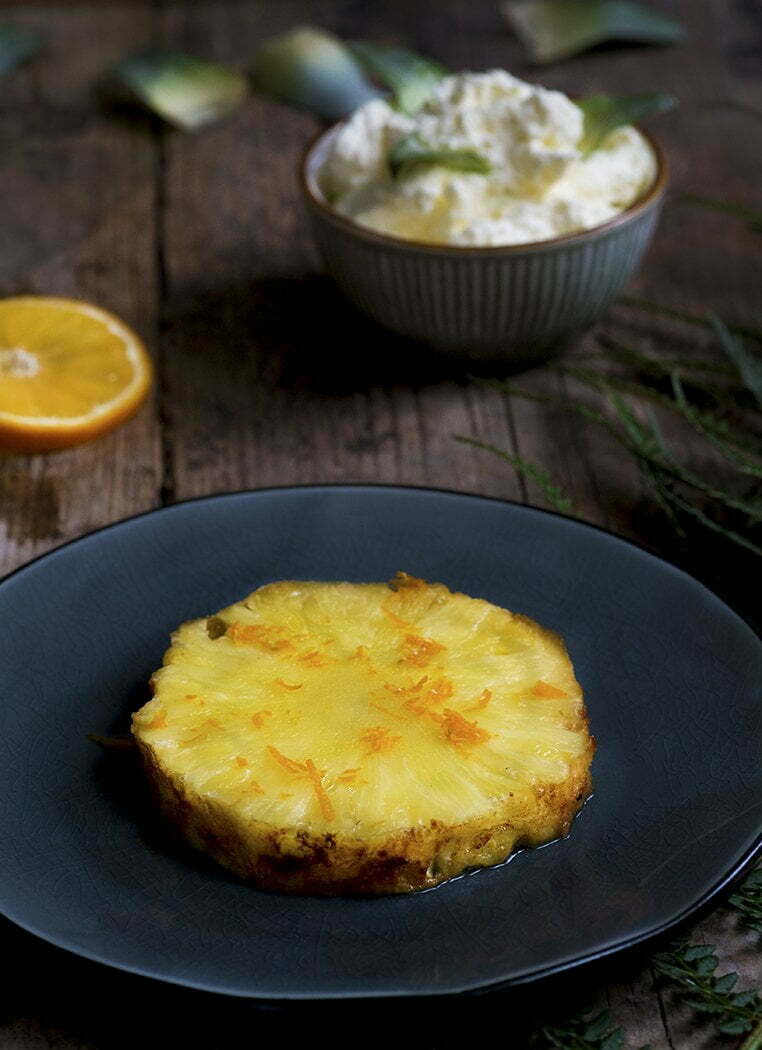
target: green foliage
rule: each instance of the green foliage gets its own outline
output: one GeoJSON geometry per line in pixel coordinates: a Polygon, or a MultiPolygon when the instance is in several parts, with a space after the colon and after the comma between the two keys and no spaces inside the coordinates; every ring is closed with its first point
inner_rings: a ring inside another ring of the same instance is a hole
{"type": "Polygon", "coordinates": [[[723,213],[733,215],[745,221],[749,230],[756,233],[762,233],[762,211],[747,205],[708,196],[692,194],[682,194],[678,199],[678,201],[695,205],[723,213]]]}
{"type": "Polygon", "coordinates": [[[653,966],[657,974],[667,979],[674,985],[686,1004],[695,1012],[711,1020],[718,1032],[724,1035],[738,1035],[750,1032],[762,1018],[762,1000],[756,991],[734,991],[739,976],[734,972],[715,976],[720,964],[713,945],[694,945],[681,943],[672,946],[670,950],[657,954],[653,960],[653,966]]]}
{"type": "Polygon", "coordinates": [[[742,924],[757,933],[762,935],[762,867],[758,867],[729,899],[729,903],[740,912],[742,924]]]}
{"type": "Polygon", "coordinates": [[[561,514],[571,514],[571,502],[546,470],[516,454],[500,449],[495,446],[461,435],[455,435],[455,440],[489,451],[497,455],[512,465],[518,473],[532,482],[538,487],[552,507],[561,514]]]}

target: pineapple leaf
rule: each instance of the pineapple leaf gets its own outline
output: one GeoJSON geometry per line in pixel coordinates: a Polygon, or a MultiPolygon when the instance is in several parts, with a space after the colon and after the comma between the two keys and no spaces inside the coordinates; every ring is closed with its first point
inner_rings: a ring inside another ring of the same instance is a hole
{"type": "Polygon", "coordinates": [[[348,46],[332,34],[313,26],[302,26],[265,42],[255,56],[252,72],[252,80],[257,90],[289,104],[309,111],[320,118],[331,121],[341,119],[380,94],[367,79],[359,63],[348,46]]]}
{"type": "Polygon", "coordinates": [[[349,45],[354,56],[369,75],[391,91],[395,106],[403,113],[411,115],[418,111],[431,95],[448,71],[440,64],[403,48],[357,40],[349,45]]]}
{"type": "Polygon", "coordinates": [[[114,71],[115,78],[140,102],[166,121],[184,131],[195,131],[230,115],[249,93],[246,77],[238,71],[188,55],[154,50],[134,55],[120,63],[114,71]]]}
{"type": "Polygon", "coordinates": [[[671,44],[683,38],[684,30],[677,22],[647,7],[629,0],[509,0],[503,7],[504,15],[536,63],[541,64],[564,59],[609,41],[617,41],[659,44],[671,44]]]}

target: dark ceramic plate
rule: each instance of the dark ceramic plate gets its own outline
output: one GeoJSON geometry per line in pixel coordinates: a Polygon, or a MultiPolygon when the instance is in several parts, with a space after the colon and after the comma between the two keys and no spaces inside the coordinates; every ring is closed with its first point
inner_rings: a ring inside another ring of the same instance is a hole
{"type": "Polygon", "coordinates": [[[436,994],[529,980],[611,953],[664,931],[709,902],[752,857],[759,832],[762,644],[746,624],[705,587],[674,567],[601,530],[524,506],[438,491],[358,486],[267,490],[199,500],[134,518],[71,543],[23,568],[0,584],[0,844],[0,907],[16,923],[61,947],[123,969],[195,987],[244,996],[296,998],[436,994]],[[160,663],[170,630],[181,621],[211,612],[276,578],[384,580],[400,568],[535,617],[566,637],[600,746],[594,765],[595,795],[576,820],[570,837],[422,894],[360,901],[289,897],[258,892],[192,853],[170,845],[149,817],[131,757],[103,753],[84,738],[87,731],[125,731],[128,712],[143,702],[148,674],[160,663]]]}

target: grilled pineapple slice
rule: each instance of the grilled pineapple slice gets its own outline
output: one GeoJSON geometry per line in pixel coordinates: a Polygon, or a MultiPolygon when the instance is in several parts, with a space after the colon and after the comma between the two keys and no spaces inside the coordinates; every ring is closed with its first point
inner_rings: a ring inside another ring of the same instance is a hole
{"type": "Polygon", "coordinates": [[[594,744],[588,733],[582,694],[561,639],[525,617],[400,573],[391,584],[281,582],[268,585],[212,617],[182,624],[152,681],[154,696],[133,718],[133,730],[164,813],[191,844],[264,889],[325,894],[402,892],[433,886],[469,868],[501,862],[520,845],[537,845],[566,833],[590,786],[589,770],[594,744]]]}

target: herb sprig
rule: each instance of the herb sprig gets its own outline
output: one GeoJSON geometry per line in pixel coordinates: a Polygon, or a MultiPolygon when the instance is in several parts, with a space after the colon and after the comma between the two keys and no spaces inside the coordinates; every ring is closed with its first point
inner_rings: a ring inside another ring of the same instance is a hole
{"type": "MultiPolygon", "coordinates": [[[[738,1050],[759,1050],[762,1046],[762,1000],[755,990],[735,991],[738,975],[734,972],[716,976],[720,963],[714,946],[683,943],[674,944],[667,950],[656,955],[652,961],[653,968],[666,985],[673,988],[704,1023],[713,1025],[724,1036],[751,1034],[738,1050]]],[[[565,1019],[541,1026],[532,1037],[529,1044],[537,1050],[623,1050],[627,1037],[608,1009],[601,1012],[586,1008],[565,1019]]],[[[762,932],[762,868],[757,868],[728,900],[728,904],[740,912],[745,925],[755,932],[762,932]]],[[[639,1050],[650,1050],[647,1045],[639,1050]]]]}
{"type": "MultiPolygon", "coordinates": [[[[616,1026],[612,1021],[612,1016],[610,1010],[604,1010],[590,1017],[591,1011],[582,1011],[573,1015],[562,1024],[544,1025],[533,1038],[530,1046],[538,1048],[559,1048],[559,1050],[620,1050],[624,1047],[625,1035],[623,1028],[616,1026]]],[[[649,1050],[645,1046],[640,1050],[649,1050]]]]}
{"type": "Polygon", "coordinates": [[[391,149],[388,160],[390,170],[393,178],[400,178],[419,168],[435,166],[466,173],[488,174],[492,167],[486,157],[471,149],[451,149],[435,148],[428,144],[416,133],[411,133],[398,141],[391,149]]]}
{"type": "Polygon", "coordinates": [[[598,149],[612,132],[623,126],[638,123],[651,116],[670,111],[677,105],[677,100],[674,96],[664,93],[646,93],[629,96],[614,96],[606,94],[593,95],[580,100],[578,105],[584,115],[584,125],[583,136],[579,145],[583,157],[587,157],[598,149]]]}
{"type": "Polygon", "coordinates": [[[762,1018],[762,1000],[757,992],[752,990],[734,991],[738,978],[738,973],[730,972],[718,977],[715,972],[719,967],[719,960],[714,945],[676,944],[668,951],[657,954],[652,961],[657,974],[670,980],[686,1003],[695,1012],[712,1017],[718,1031],[724,1035],[738,1035],[750,1032],[762,1018]]]}
{"type": "MultiPolygon", "coordinates": [[[[508,394],[574,413],[603,430],[633,457],[656,501],[680,537],[687,540],[696,528],[722,538],[755,556],[762,556],[762,361],[745,346],[718,317],[708,314],[704,321],[715,332],[716,348],[724,352],[726,361],[653,357],[606,336],[599,337],[597,352],[553,366],[552,371],[606,397],[604,408],[555,394],[537,394],[501,380],[480,380],[508,394]],[[665,438],[656,410],[677,416],[724,465],[706,477],[684,461],[677,445],[665,438]]],[[[509,461],[522,474],[538,484],[545,497],[554,508],[568,514],[571,504],[559,485],[540,465],[528,465],[515,453],[481,445],[509,461]]]]}
{"type": "Polygon", "coordinates": [[[729,899],[729,903],[741,913],[741,921],[743,925],[762,936],[762,867],[755,870],[729,899]]]}

